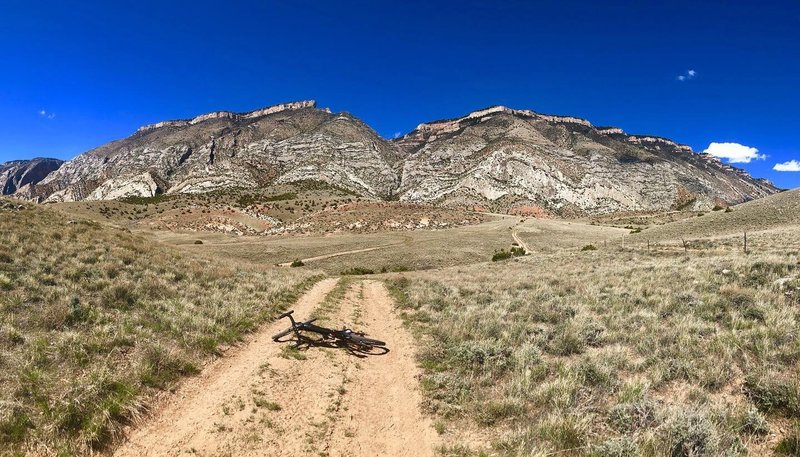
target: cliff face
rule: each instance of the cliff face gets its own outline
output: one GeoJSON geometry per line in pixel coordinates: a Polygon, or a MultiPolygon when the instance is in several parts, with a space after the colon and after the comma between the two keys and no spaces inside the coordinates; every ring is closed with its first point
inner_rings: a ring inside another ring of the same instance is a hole
{"type": "Polygon", "coordinates": [[[691,148],[660,137],[628,135],[618,128],[593,126],[590,122],[578,118],[545,115],[502,107],[491,107],[460,118],[424,124],[395,142],[407,155],[402,171],[400,195],[402,200],[434,202],[445,204],[488,206],[496,210],[528,209],[564,215],[595,214],[623,211],[646,211],[682,208],[709,209],[718,204],[733,204],[765,196],[778,191],[769,182],[751,178],[746,172],[731,167],[708,155],[694,153],[691,148]]]}
{"type": "Polygon", "coordinates": [[[326,182],[372,197],[388,197],[399,186],[399,178],[394,168],[395,148],[359,120],[347,114],[332,114],[328,111],[316,109],[314,102],[297,102],[266,108],[248,113],[215,112],[187,120],[169,121],[142,127],[131,137],[110,143],[80,155],[49,176],[37,186],[35,194],[49,202],[91,199],[98,200],[134,196],[150,196],[160,193],[195,193],[233,187],[259,187],[271,184],[309,179],[326,182]]]}
{"type": "Polygon", "coordinates": [[[214,112],[187,120],[164,121],[141,128],[129,138],[107,144],[74,158],[17,196],[45,201],[101,200],[133,196],[150,196],[160,193],[195,193],[233,187],[258,187],[303,180],[323,181],[369,197],[449,205],[478,206],[500,211],[527,210],[568,216],[623,211],[648,211],[681,208],[708,209],[718,204],[732,204],[765,196],[778,191],[771,183],[756,179],[708,155],[694,153],[690,148],[660,137],[629,135],[614,127],[596,127],[584,119],[540,114],[497,106],[477,111],[460,118],[424,123],[404,137],[387,142],[363,122],[348,114],[317,109],[313,101],[281,104],[247,113],[214,112]]]}
{"type": "Polygon", "coordinates": [[[30,160],[21,160],[8,162],[0,164],[0,195],[11,195],[20,191],[24,192],[27,188],[38,183],[42,180],[50,173],[56,170],[63,164],[63,160],[47,158],[37,158],[30,160]]]}

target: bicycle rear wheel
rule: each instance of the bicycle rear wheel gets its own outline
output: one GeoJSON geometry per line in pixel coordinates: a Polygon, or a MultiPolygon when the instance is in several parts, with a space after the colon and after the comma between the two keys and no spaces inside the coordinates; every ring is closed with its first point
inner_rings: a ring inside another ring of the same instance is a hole
{"type": "Polygon", "coordinates": [[[386,344],[385,342],[378,340],[367,338],[360,335],[351,334],[347,336],[348,340],[356,344],[366,346],[385,346],[386,344]]]}

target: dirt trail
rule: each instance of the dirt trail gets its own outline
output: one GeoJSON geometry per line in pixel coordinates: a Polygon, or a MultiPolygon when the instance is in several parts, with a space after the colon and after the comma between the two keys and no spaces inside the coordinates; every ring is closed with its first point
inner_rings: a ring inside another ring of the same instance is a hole
{"type": "MultiPolygon", "coordinates": [[[[381,249],[384,249],[389,247],[396,246],[403,243],[395,243],[393,244],[383,245],[379,246],[361,249],[354,250],[344,251],[323,255],[303,259],[299,259],[304,263],[306,263],[341,256],[352,254],[368,252],[381,249]]],[[[291,266],[292,262],[291,261],[278,264],[278,266],[286,267],[291,266]]]]}
{"type": "Polygon", "coordinates": [[[525,242],[518,236],[518,232],[515,228],[512,232],[512,237],[517,244],[524,249],[526,253],[530,253],[531,252],[526,242],[525,242]]]}
{"type": "MultiPolygon", "coordinates": [[[[371,281],[353,281],[338,304],[325,306],[325,323],[335,327],[345,323],[387,342],[391,350],[389,354],[359,358],[341,349],[313,347],[304,351],[289,350],[291,343],[273,343],[270,336],[286,327],[282,321],[268,325],[245,347],[204,371],[199,377],[189,381],[177,393],[173,401],[146,425],[132,432],[128,441],[113,455],[122,456],[169,456],[188,455],[211,456],[319,455],[388,456],[431,456],[439,440],[430,420],[422,415],[416,377],[419,371],[414,361],[413,342],[394,312],[392,300],[382,283],[371,281]]],[[[338,279],[325,279],[298,301],[294,308],[298,317],[307,317],[337,285],[338,279]]]]}

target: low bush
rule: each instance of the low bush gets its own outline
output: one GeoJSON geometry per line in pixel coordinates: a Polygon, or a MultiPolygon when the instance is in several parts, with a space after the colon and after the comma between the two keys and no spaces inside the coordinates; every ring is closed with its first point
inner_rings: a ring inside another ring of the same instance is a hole
{"type": "Polygon", "coordinates": [[[374,270],[368,268],[360,267],[352,267],[341,272],[341,275],[369,275],[374,274],[374,270]]]}
{"type": "Polygon", "coordinates": [[[493,262],[510,259],[513,255],[512,252],[501,249],[501,250],[494,253],[491,259],[493,262]]]}

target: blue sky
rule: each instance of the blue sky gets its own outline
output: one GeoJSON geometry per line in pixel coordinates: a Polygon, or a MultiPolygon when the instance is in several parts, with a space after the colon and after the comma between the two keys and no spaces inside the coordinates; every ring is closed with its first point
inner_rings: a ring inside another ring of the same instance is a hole
{"type": "Polygon", "coordinates": [[[46,155],[67,159],[108,141],[129,136],[139,125],[220,110],[246,111],[287,100],[314,99],[335,111],[350,111],[388,137],[411,130],[420,122],[454,116],[494,104],[587,118],[596,125],[616,125],[627,132],[666,136],[702,152],[712,143],[715,153],[750,162],[734,164],[787,188],[800,187],[800,172],[773,170],[795,168],[790,161],[800,159],[800,2],[794,1],[607,1],[402,1],[248,1],[212,2],[90,1],[74,2],[1,0],[0,19],[0,161],[46,155]]]}

